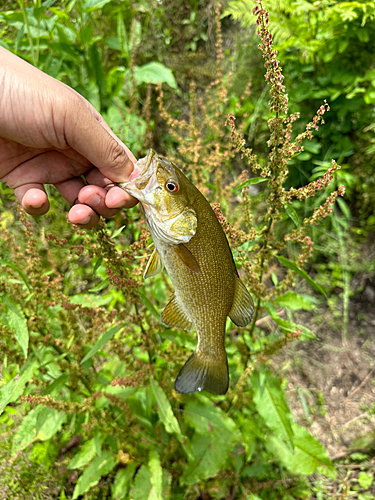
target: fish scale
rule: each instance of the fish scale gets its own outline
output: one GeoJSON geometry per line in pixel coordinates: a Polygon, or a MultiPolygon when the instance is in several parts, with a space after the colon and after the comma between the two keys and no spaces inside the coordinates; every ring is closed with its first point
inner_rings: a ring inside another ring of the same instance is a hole
{"type": "Polygon", "coordinates": [[[250,294],[240,280],[226,236],[211,206],[202,194],[186,177],[176,165],[150,150],[146,158],[139,160],[138,164],[143,170],[139,177],[127,183],[119,184],[123,189],[140,201],[153,239],[155,249],[147,265],[144,277],[154,276],[165,267],[176,291],[161,315],[161,320],[166,326],[188,330],[195,326],[198,338],[197,348],[187,361],[176,378],[175,388],[178,392],[187,393],[206,390],[214,394],[225,394],[229,385],[228,367],[225,349],[225,331],[226,319],[228,315],[237,326],[245,326],[251,321],[254,309],[250,294]]]}

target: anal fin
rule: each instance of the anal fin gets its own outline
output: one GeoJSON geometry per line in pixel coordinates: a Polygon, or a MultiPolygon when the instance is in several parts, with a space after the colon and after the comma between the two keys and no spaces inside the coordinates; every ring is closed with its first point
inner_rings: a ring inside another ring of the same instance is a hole
{"type": "Polygon", "coordinates": [[[163,266],[160,255],[156,248],[155,248],[149,260],[148,260],[146,268],[143,277],[145,279],[154,276],[163,270],[163,266]]]}
{"type": "Polygon", "coordinates": [[[249,324],[252,319],[254,312],[254,306],[253,301],[250,294],[238,276],[235,283],[235,294],[232,306],[229,315],[230,318],[237,326],[244,327],[249,324]]]}
{"type": "Polygon", "coordinates": [[[179,373],[175,381],[174,387],[176,391],[183,394],[197,392],[204,390],[216,395],[222,395],[226,393],[228,389],[229,383],[228,366],[225,351],[223,356],[218,357],[201,353],[197,350],[189,358],[179,373]]]}
{"type": "Polygon", "coordinates": [[[177,300],[174,294],[165,308],[161,316],[161,320],[166,326],[173,327],[188,331],[193,328],[193,324],[187,315],[183,310],[177,300]]]}

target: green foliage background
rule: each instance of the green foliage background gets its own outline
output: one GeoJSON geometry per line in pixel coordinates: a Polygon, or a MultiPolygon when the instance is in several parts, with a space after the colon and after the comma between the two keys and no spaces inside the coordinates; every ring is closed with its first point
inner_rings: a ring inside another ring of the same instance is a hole
{"type": "Polygon", "coordinates": [[[299,342],[315,338],[313,333],[295,319],[296,311],[327,307],[322,294],[313,295],[313,289],[329,294],[329,306],[342,314],[344,340],[347,326],[351,276],[359,270],[373,275],[373,264],[360,254],[374,223],[373,106],[375,95],[373,82],[374,6],[372,2],[269,2],[271,26],[285,75],[292,111],[302,111],[293,137],[300,133],[326,98],[332,109],[312,141],[303,140],[304,151],[291,158],[285,186],[297,189],[327,172],[332,157],[342,165],[332,184],[313,199],[298,200],[279,209],[272,234],[264,230],[269,193],[257,177],[247,181],[241,172],[250,167],[237,153],[224,122],[228,113],[236,114],[238,127],[257,156],[259,169],[267,165],[270,112],[263,63],[254,27],[253,3],[247,0],[229,2],[222,10],[220,29],[212,2],[172,2],[96,0],[35,2],[8,2],[0,12],[0,44],[81,93],[103,114],[105,120],[137,156],[145,156],[149,145],[182,165],[211,202],[219,202],[227,221],[225,227],[239,269],[258,304],[260,314],[269,314],[278,326],[277,332],[267,336],[255,323],[240,332],[227,320],[227,351],[232,385],[226,396],[180,395],[172,390],[174,378],[196,343],[193,335],[166,329],[158,319],[173,288],[164,274],[144,283],[142,274],[148,254],[149,237],[136,208],[120,214],[90,232],[68,227],[65,219],[66,203],[50,188],[51,210],[46,217],[33,219],[16,210],[11,190],[1,185],[0,334],[1,370],[0,387],[0,493],[3,498],[168,499],[272,499],[311,498],[314,485],[307,477],[316,472],[334,480],[336,471],[324,447],[304,428],[294,423],[284,395],[285,381],[274,373],[269,359],[299,332],[299,342]],[[298,239],[279,244],[286,234],[293,235],[339,184],[345,184],[348,194],[334,210],[334,217],[308,229],[316,250],[310,276],[301,268],[307,263],[298,239]],[[281,306],[287,310],[287,320],[279,316],[281,306]],[[269,248],[263,243],[269,234],[269,248]]]}

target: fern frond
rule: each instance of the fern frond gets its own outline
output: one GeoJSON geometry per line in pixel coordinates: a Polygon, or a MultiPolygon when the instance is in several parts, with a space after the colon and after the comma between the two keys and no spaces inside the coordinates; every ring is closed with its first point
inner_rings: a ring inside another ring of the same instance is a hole
{"type": "Polygon", "coordinates": [[[248,28],[255,25],[256,19],[252,12],[254,7],[254,2],[251,0],[236,0],[229,2],[227,7],[224,11],[221,17],[233,16],[232,17],[234,20],[239,21],[244,28],[248,28]]]}

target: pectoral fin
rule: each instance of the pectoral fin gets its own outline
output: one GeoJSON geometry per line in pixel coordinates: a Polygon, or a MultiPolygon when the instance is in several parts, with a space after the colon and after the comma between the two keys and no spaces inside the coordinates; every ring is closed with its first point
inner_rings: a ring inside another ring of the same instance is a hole
{"type": "Polygon", "coordinates": [[[163,267],[159,252],[155,249],[154,250],[147,264],[143,277],[145,279],[155,275],[162,271],[163,267]]]}
{"type": "Polygon", "coordinates": [[[238,326],[243,327],[247,325],[252,319],[254,311],[254,307],[252,298],[245,286],[242,282],[238,276],[235,285],[235,294],[233,303],[229,315],[230,319],[238,326]]]}
{"type": "Polygon", "coordinates": [[[174,294],[165,308],[161,316],[161,320],[166,326],[173,327],[188,331],[193,328],[193,324],[181,307],[176,298],[174,294]]]}
{"type": "Polygon", "coordinates": [[[198,262],[194,256],[187,247],[183,244],[180,244],[175,246],[175,250],[179,257],[186,266],[194,272],[196,273],[200,273],[201,271],[200,267],[198,262]]]}

